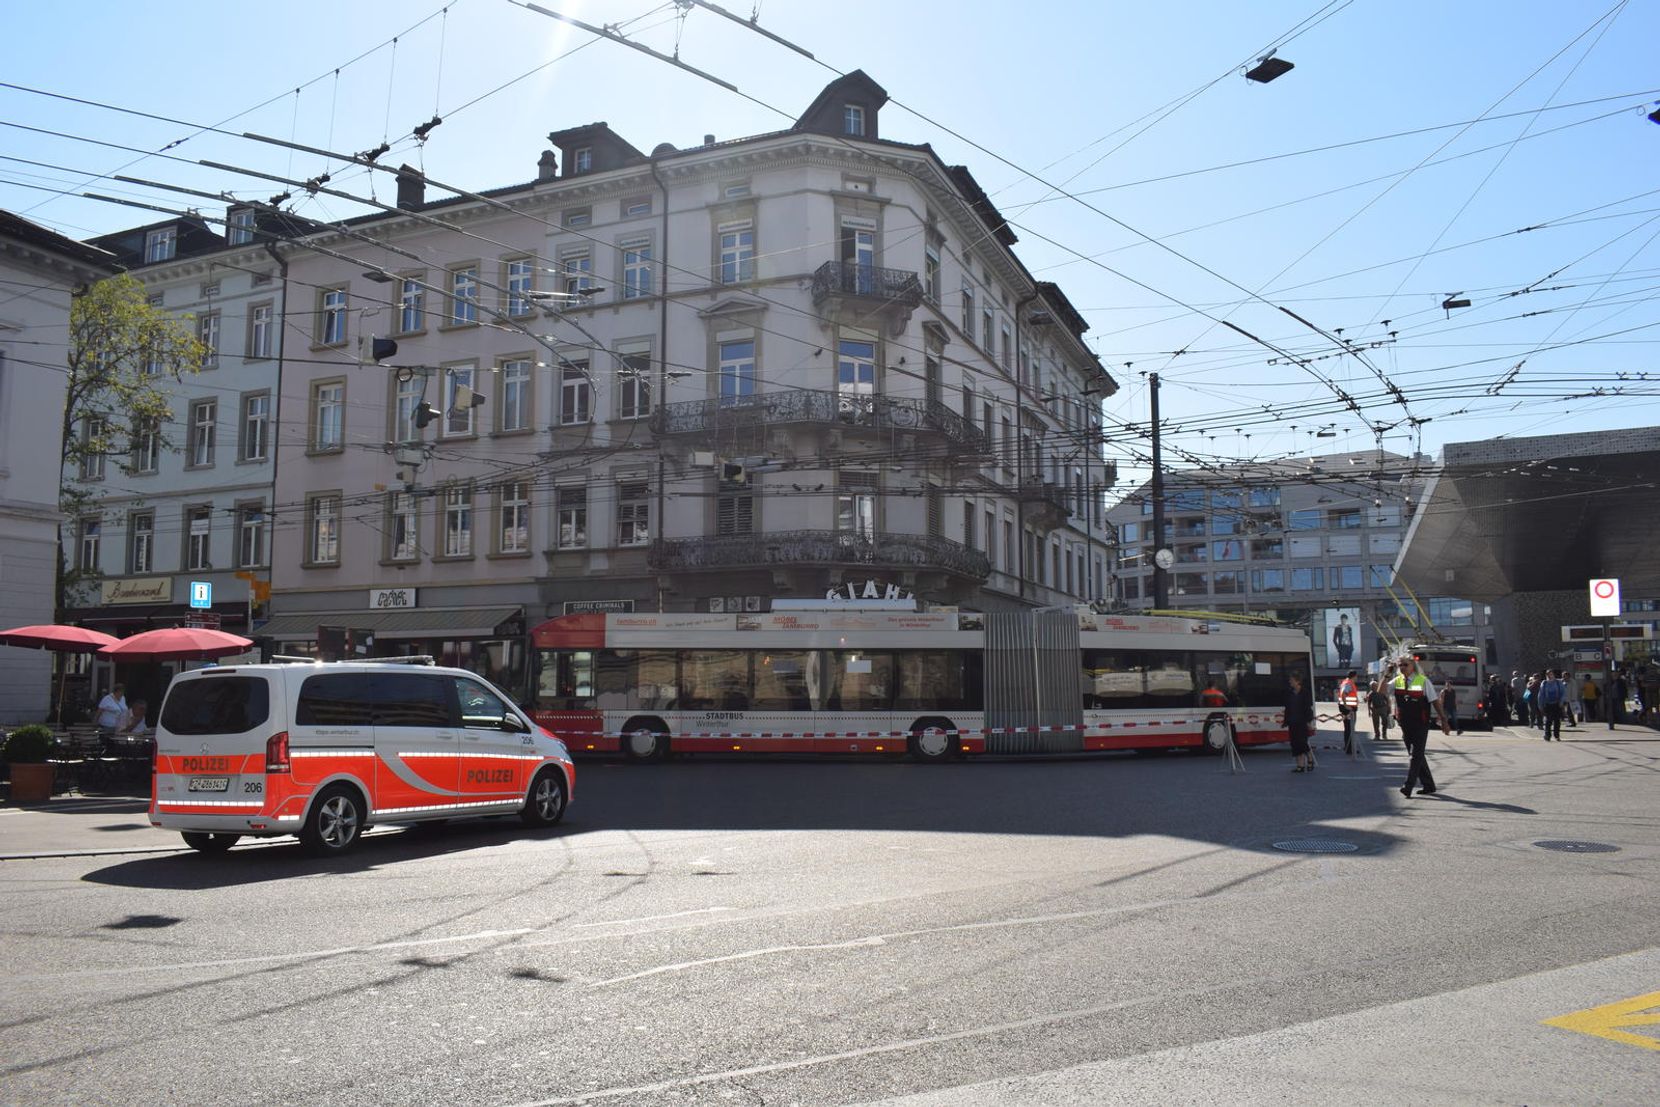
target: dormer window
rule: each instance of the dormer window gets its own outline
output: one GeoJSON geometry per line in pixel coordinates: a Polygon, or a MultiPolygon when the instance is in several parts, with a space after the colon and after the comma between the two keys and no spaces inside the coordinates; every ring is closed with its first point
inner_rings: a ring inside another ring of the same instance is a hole
{"type": "Polygon", "coordinates": [[[571,163],[571,173],[576,174],[586,173],[592,171],[592,147],[580,147],[573,152],[571,163]]]}
{"type": "Polygon", "coordinates": [[[171,260],[176,254],[177,229],[170,226],[149,231],[146,235],[144,261],[147,264],[171,260]]]}
{"type": "Polygon", "coordinates": [[[843,121],[845,134],[862,137],[865,133],[865,114],[864,109],[861,105],[849,104],[844,106],[843,121]]]}
{"type": "Polygon", "coordinates": [[[229,245],[236,246],[250,243],[254,240],[255,212],[251,209],[233,209],[229,212],[227,222],[227,236],[229,245]]]}

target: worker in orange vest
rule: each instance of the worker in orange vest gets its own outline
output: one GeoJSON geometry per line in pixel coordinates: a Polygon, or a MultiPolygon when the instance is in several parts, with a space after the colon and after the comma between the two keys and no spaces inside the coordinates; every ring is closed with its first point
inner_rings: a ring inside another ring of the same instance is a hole
{"type": "Polygon", "coordinates": [[[1360,693],[1356,682],[1357,670],[1350,669],[1339,685],[1337,695],[1339,709],[1343,723],[1345,752],[1352,755],[1355,751],[1355,730],[1360,700],[1360,693]]]}
{"type": "Polygon", "coordinates": [[[1227,706],[1228,701],[1226,693],[1217,687],[1215,679],[1212,679],[1200,695],[1201,705],[1208,709],[1222,708],[1227,706]]]}

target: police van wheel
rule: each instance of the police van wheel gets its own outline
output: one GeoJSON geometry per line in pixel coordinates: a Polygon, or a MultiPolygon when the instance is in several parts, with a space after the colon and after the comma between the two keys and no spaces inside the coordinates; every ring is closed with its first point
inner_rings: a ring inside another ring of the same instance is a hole
{"type": "Polygon", "coordinates": [[[239,841],[241,836],[236,834],[200,832],[180,832],[185,844],[194,850],[206,854],[224,853],[239,841]]]}
{"type": "Polygon", "coordinates": [[[555,825],[562,820],[566,807],[566,791],[563,775],[558,769],[544,768],[534,780],[521,813],[521,820],[528,826],[541,828],[555,825]]]}
{"type": "Polygon", "coordinates": [[[299,837],[306,851],[315,856],[333,856],[343,854],[355,845],[363,829],[364,819],[363,804],[356,792],[345,786],[337,785],[324,791],[315,802],[299,837]]]}

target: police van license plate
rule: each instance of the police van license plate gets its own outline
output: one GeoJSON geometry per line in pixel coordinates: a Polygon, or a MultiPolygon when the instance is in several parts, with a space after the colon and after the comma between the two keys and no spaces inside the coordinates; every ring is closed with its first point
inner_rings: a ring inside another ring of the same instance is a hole
{"type": "Polygon", "coordinates": [[[217,777],[190,777],[187,789],[191,792],[224,792],[228,790],[230,778],[223,776],[217,777]]]}

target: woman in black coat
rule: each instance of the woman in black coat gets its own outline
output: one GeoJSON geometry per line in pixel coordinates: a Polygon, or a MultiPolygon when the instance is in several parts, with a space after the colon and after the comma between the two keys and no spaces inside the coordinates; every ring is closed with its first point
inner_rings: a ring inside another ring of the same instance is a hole
{"type": "Polygon", "coordinates": [[[1305,689],[1304,681],[1300,674],[1292,673],[1289,678],[1289,686],[1284,707],[1284,716],[1290,740],[1291,748],[1296,758],[1296,767],[1292,770],[1299,773],[1313,770],[1314,764],[1309,745],[1310,732],[1314,719],[1314,707],[1311,694],[1305,689]]]}

